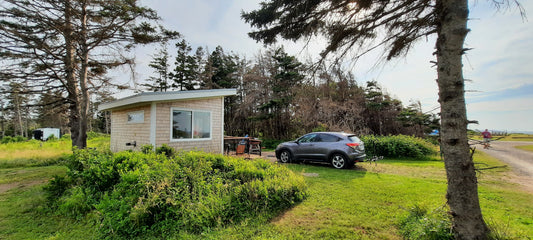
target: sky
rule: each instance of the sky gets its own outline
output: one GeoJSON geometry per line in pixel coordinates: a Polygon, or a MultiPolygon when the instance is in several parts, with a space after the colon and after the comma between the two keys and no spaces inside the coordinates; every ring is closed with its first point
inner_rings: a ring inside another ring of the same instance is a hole
{"type": "MultiPolygon", "coordinates": [[[[463,58],[464,76],[467,80],[466,89],[467,114],[469,120],[478,120],[479,124],[470,124],[468,129],[533,132],[533,22],[523,19],[515,6],[498,10],[491,5],[489,0],[471,1],[468,26],[471,31],[466,38],[465,47],[472,48],[463,58]]],[[[226,52],[233,52],[251,59],[265,46],[249,38],[247,34],[253,29],[240,18],[241,11],[250,11],[259,8],[259,0],[141,0],[142,4],[156,10],[162,18],[162,24],[167,28],[180,32],[186,41],[195,48],[199,46],[206,47],[211,51],[220,44],[226,52]]],[[[418,42],[407,56],[393,60],[375,67],[377,53],[363,58],[350,68],[359,84],[363,85],[366,81],[375,80],[391,95],[399,99],[406,105],[414,101],[420,101],[423,111],[438,113],[438,92],[436,80],[436,70],[431,62],[436,60],[433,54],[435,37],[418,42]]],[[[302,61],[310,57],[317,59],[321,44],[318,40],[305,50],[303,43],[282,42],[283,47],[289,54],[297,57],[302,61]]],[[[153,47],[138,48],[135,53],[137,59],[135,76],[137,80],[147,79],[152,73],[147,66],[154,51],[153,47]]],[[[533,21],[533,1],[522,0],[523,7],[533,21]]]]}

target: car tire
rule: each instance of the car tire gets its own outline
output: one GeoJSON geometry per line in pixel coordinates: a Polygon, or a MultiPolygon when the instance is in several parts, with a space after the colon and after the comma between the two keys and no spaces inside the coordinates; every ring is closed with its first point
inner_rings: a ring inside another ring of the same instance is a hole
{"type": "Polygon", "coordinates": [[[280,161],[282,163],[288,163],[292,162],[292,156],[290,152],[291,151],[286,150],[282,150],[280,154],[279,162],[280,161]]]}
{"type": "Polygon", "coordinates": [[[331,163],[334,168],[339,169],[347,168],[349,164],[347,159],[343,154],[337,153],[335,153],[331,156],[330,161],[331,163]]]}

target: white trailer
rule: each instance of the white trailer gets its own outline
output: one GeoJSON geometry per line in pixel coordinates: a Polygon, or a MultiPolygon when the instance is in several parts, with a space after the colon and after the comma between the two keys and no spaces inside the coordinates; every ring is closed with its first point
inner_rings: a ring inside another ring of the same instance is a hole
{"type": "Polygon", "coordinates": [[[40,128],[33,131],[33,137],[31,138],[35,139],[45,141],[52,136],[56,138],[60,138],[60,129],[56,128],[40,128]]]}

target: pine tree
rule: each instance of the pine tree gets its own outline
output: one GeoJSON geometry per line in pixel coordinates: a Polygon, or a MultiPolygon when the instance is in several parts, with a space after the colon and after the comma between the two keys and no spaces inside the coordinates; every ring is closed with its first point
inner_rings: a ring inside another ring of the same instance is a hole
{"type": "Polygon", "coordinates": [[[195,89],[198,84],[199,70],[201,58],[201,48],[198,50],[196,55],[191,54],[192,49],[190,45],[184,40],[180,42],[176,43],[177,53],[175,60],[175,68],[172,77],[175,85],[181,90],[191,90],[195,89]]]}
{"type": "Polygon", "coordinates": [[[81,149],[86,147],[88,118],[90,105],[91,93],[111,83],[105,75],[109,69],[126,64],[133,64],[133,58],[126,55],[124,50],[128,51],[136,45],[163,41],[176,36],[176,32],[169,31],[155,25],[159,18],[153,10],[139,5],[137,0],[64,0],[60,1],[52,0],[2,0],[0,7],[1,22],[0,27],[0,54],[7,62],[0,67],[0,75],[9,82],[17,80],[25,81],[25,94],[36,94],[50,90],[62,89],[66,93],[65,100],[69,110],[69,123],[73,146],[81,149]]]}
{"type": "Polygon", "coordinates": [[[166,44],[162,44],[161,49],[159,49],[157,53],[153,55],[151,60],[148,66],[153,69],[153,71],[157,76],[151,76],[146,80],[149,81],[141,86],[146,87],[148,91],[159,92],[165,92],[170,89],[171,89],[175,86],[169,82],[172,75],[170,71],[170,65],[168,61],[169,56],[166,44]]]}
{"type": "MultiPolygon", "coordinates": [[[[468,32],[467,23],[469,10],[467,0],[434,0],[377,1],[361,0],[346,1],[332,0],[319,1],[311,0],[269,0],[261,3],[260,9],[242,14],[243,19],[258,30],[249,33],[250,37],[267,44],[274,43],[278,37],[295,41],[302,39],[308,40],[319,34],[327,39],[327,45],[321,53],[323,58],[335,53],[335,60],[339,61],[350,53],[354,53],[352,60],[357,60],[361,55],[383,46],[385,59],[388,60],[405,54],[414,47],[416,41],[436,34],[435,54],[437,66],[439,97],[441,108],[441,144],[448,181],[447,198],[453,220],[454,235],[458,239],[487,239],[489,230],[483,219],[478,197],[475,167],[469,149],[467,134],[467,124],[462,67],[462,56],[465,52],[464,41],[468,32]]],[[[520,7],[517,1],[511,0],[502,2],[515,2],[520,7]]],[[[498,5],[503,1],[493,1],[498,5]]]]}

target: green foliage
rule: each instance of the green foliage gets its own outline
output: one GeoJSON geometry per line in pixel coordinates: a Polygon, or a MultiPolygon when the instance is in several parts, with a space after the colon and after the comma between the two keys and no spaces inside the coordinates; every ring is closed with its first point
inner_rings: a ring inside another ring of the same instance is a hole
{"type": "MultiPolygon", "coordinates": [[[[89,140],[102,137],[109,137],[109,135],[104,133],[94,132],[90,131],[92,132],[87,132],[87,136],[88,140],[89,140]]],[[[70,136],[69,134],[69,138],[70,140],[70,136]]]]}
{"type": "Polygon", "coordinates": [[[328,130],[327,127],[328,126],[322,123],[320,123],[315,127],[313,128],[312,132],[324,132],[328,130]]]}
{"type": "Polygon", "coordinates": [[[48,185],[44,186],[43,188],[45,191],[46,198],[49,203],[56,204],[56,200],[62,196],[72,184],[72,182],[69,177],[67,177],[60,175],[55,175],[50,181],[48,185]]]}
{"type": "MultiPolygon", "coordinates": [[[[174,156],[175,152],[176,152],[175,149],[165,144],[164,144],[160,147],[156,148],[155,152],[157,153],[155,154],[163,154],[168,157],[170,157],[174,156]]],[[[145,151],[146,149],[143,149],[143,153],[145,151]]]]}
{"type": "Polygon", "coordinates": [[[10,136],[6,136],[1,139],[0,143],[4,144],[11,143],[23,142],[27,140],[28,139],[22,136],[18,136],[12,137],[10,136]]]}
{"type": "Polygon", "coordinates": [[[145,144],[147,145],[142,145],[141,148],[141,152],[147,154],[153,152],[154,148],[153,150],[153,145],[149,144],[145,144]]]}
{"type": "Polygon", "coordinates": [[[58,213],[62,215],[74,218],[81,219],[83,218],[85,214],[92,210],[91,201],[87,199],[88,197],[83,188],[77,186],[67,190],[65,195],[61,197],[58,201],[58,213]]]}
{"type": "Polygon", "coordinates": [[[54,135],[50,135],[46,140],[47,141],[57,141],[59,138],[54,135]]]}
{"type": "Polygon", "coordinates": [[[275,149],[280,143],[285,142],[286,142],[286,140],[282,140],[268,139],[262,139],[262,141],[261,145],[267,149],[275,149]]]}
{"type": "Polygon", "coordinates": [[[416,205],[410,209],[407,216],[400,220],[399,226],[400,234],[407,240],[439,240],[454,239],[451,229],[451,222],[446,212],[442,209],[438,209],[433,212],[429,212],[423,207],[416,205]]]}
{"type": "MultiPolygon", "coordinates": [[[[446,177],[443,161],[424,161],[404,159],[388,159],[375,164],[365,163],[358,165],[356,169],[342,171],[321,166],[294,164],[283,165],[299,175],[303,174],[308,186],[306,200],[272,219],[272,213],[267,213],[255,218],[231,223],[226,226],[196,233],[182,232],[170,232],[163,234],[148,234],[137,237],[137,239],[401,239],[398,223],[409,214],[406,209],[414,205],[424,206],[431,211],[446,203],[446,177]]],[[[60,166],[41,167],[0,168],[0,186],[13,186],[0,194],[0,239],[103,239],[101,231],[103,215],[99,212],[91,210],[87,215],[81,214],[75,218],[57,215],[59,208],[49,209],[42,187],[54,175],[65,176],[68,167],[60,166]]],[[[520,186],[507,180],[510,169],[506,168],[496,168],[483,171],[477,178],[480,182],[480,202],[494,239],[526,239],[533,234],[533,197],[520,186]]],[[[481,152],[477,152],[474,156],[475,163],[482,163],[486,167],[501,166],[500,162],[481,152]]],[[[224,160],[212,160],[212,168],[227,172],[235,171],[235,167],[224,160]]],[[[261,175],[249,171],[245,174],[239,174],[243,179],[261,175]]]]}
{"type": "Polygon", "coordinates": [[[435,147],[422,139],[410,136],[401,135],[391,136],[386,136],[364,135],[366,136],[361,136],[361,140],[365,143],[365,150],[367,155],[374,156],[380,156],[398,158],[406,157],[419,159],[435,153],[435,147]]]}
{"type": "Polygon", "coordinates": [[[6,136],[1,139],[1,143],[4,144],[9,143],[13,141],[13,138],[10,136],[6,136]]]}
{"type": "Polygon", "coordinates": [[[302,177],[294,174],[285,167],[271,164],[265,160],[248,161],[200,152],[180,152],[169,158],[166,154],[131,152],[123,152],[114,154],[85,150],[75,152],[69,161],[67,177],[55,177],[45,189],[52,207],[56,207],[62,215],[79,217],[92,211],[98,212],[101,216],[100,234],[102,238],[128,238],[152,235],[157,236],[164,233],[180,232],[199,233],[212,228],[236,223],[246,219],[264,215],[271,216],[300,202],[305,198],[306,186],[302,177]]]}

